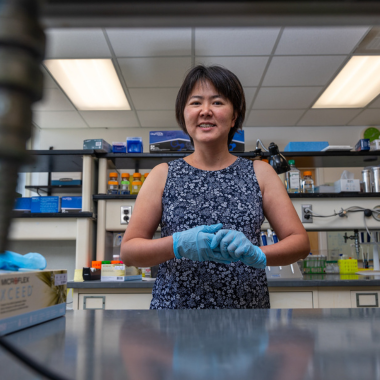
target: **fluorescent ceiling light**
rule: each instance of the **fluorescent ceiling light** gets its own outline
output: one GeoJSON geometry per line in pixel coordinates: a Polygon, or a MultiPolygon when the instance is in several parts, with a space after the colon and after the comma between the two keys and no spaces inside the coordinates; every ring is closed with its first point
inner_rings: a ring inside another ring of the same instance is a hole
{"type": "Polygon", "coordinates": [[[312,108],[360,108],[365,106],[375,98],[380,92],[380,56],[354,56],[349,61],[317,101],[312,108]]]}
{"type": "Polygon", "coordinates": [[[112,62],[110,59],[59,59],[57,60],[45,60],[44,64],[63,90],[73,103],[79,110],[129,110],[131,109],[120,82],[112,62]]]}

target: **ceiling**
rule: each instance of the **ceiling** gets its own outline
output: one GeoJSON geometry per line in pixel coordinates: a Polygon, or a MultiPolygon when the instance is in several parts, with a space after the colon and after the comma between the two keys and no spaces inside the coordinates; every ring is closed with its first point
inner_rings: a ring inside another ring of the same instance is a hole
{"type": "Polygon", "coordinates": [[[247,103],[245,127],[264,126],[353,126],[380,125],[380,95],[365,108],[345,109],[310,109],[314,103],[350,58],[359,44],[370,30],[368,26],[356,27],[321,27],[213,28],[171,28],[143,29],[139,28],[107,29],[50,29],[46,31],[48,41],[46,58],[112,58],[131,106],[132,111],[78,111],[45,69],[44,100],[34,106],[34,125],[40,129],[65,128],[176,128],[174,107],[176,95],[187,71],[198,63],[223,65],[238,76],[244,87],[247,103]]]}

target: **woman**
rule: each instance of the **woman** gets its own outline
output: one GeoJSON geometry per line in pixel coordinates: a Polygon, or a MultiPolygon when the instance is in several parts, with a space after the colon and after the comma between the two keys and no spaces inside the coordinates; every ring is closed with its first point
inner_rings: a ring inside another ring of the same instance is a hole
{"type": "Polygon", "coordinates": [[[127,266],[149,267],[160,264],[153,292],[151,309],[222,308],[270,308],[265,266],[287,265],[305,257],[310,251],[308,238],[283,185],[270,165],[260,161],[252,161],[229,154],[228,146],[235,132],[242,127],[245,115],[245,102],[244,91],[238,78],[228,70],[217,66],[197,66],[188,73],[178,94],[176,102],[176,118],[181,128],[189,135],[194,146],[194,152],[187,157],[158,165],[151,171],[137,198],[132,217],[125,234],[121,249],[121,258],[127,266]],[[259,248],[260,228],[265,216],[281,241],[276,244],[259,248]],[[159,224],[161,224],[161,239],[151,240],[159,224]]]}

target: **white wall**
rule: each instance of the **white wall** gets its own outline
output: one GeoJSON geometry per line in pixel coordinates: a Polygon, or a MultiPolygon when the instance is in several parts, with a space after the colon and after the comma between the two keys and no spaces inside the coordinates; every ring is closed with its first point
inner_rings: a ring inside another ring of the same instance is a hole
{"type": "MultiPolygon", "coordinates": [[[[283,150],[289,141],[328,141],[330,145],[349,145],[354,146],[361,137],[362,132],[367,128],[362,126],[348,126],[336,127],[245,127],[245,151],[251,151],[255,149],[257,139],[260,138],[266,146],[273,141],[283,150]]],[[[83,149],[83,140],[91,138],[101,138],[110,143],[114,141],[125,141],[126,137],[142,137],[144,144],[144,152],[149,152],[149,130],[173,130],[173,128],[163,128],[159,129],[147,128],[113,128],[107,129],[103,128],[89,129],[50,129],[36,130],[34,136],[32,149],[48,149],[52,146],[56,149],[83,149]]]]}

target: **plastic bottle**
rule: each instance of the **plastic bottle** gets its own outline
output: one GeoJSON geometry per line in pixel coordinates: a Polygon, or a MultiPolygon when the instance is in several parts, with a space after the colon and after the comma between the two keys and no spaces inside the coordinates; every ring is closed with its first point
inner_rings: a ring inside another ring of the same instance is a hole
{"type": "Polygon", "coordinates": [[[267,237],[264,231],[262,231],[261,234],[261,244],[262,246],[266,246],[268,245],[267,242],[267,237]]]}
{"type": "Polygon", "coordinates": [[[273,230],[272,239],[273,237],[273,241],[274,245],[276,243],[278,243],[278,241],[279,241],[277,236],[275,232],[273,230]]]}
{"type": "Polygon", "coordinates": [[[130,188],[129,190],[130,184],[130,182],[126,180],[122,180],[120,184],[120,194],[123,195],[129,195],[130,193],[130,188]]]}
{"type": "Polygon", "coordinates": [[[115,195],[119,194],[119,188],[118,177],[118,173],[114,172],[112,172],[109,174],[109,178],[108,185],[107,194],[111,195],[115,195]]]}
{"type": "Polygon", "coordinates": [[[286,182],[287,192],[290,193],[298,193],[301,191],[300,182],[300,172],[295,166],[295,161],[293,160],[289,160],[288,162],[290,166],[290,171],[286,172],[286,182]]]}
{"type": "Polygon", "coordinates": [[[268,245],[272,245],[274,243],[273,240],[273,234],[271,229],[267,229],[267,243],[268,245]]]}
{"type": "Polygon", "coordinates": [[[314,182],[311,176],[312,175],[311,171],[306,171],[302,174],[304,175],[301,186],[302,190],[302,193],[314,193],[314,182]]]}
{"type": "Polygon", "coordinates": [[[134,173],[133,176],[132,187],[131,194],[138,194],[141,188],[142,183],[141,180],[141,174],[139,173],[134,173]]]}

